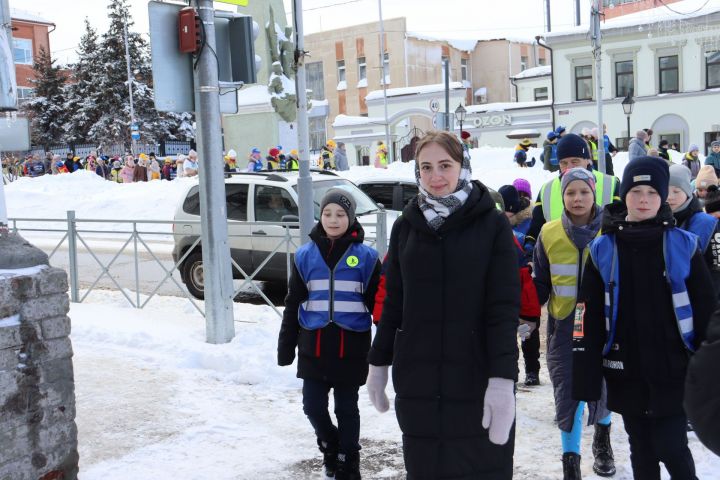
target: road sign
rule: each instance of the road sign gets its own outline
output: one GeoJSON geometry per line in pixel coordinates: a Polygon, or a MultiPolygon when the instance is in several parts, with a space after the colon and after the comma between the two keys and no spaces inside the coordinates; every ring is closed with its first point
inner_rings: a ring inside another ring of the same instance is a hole
{"type": "Polygon", "coordinates": [[[432,117],[432,124],[434,129],[438,129],[438,125],[439,119],[437,113],[434,113],[432,117]]]}
{"type": "Polygon", "coordinates": [[[220,3],[222,3],[235,5],[244,6],[248,6],[249,0],[213,0],[220,3]]]}
{"type": "Polygon", "coordinates": [[[131,124],[131,131],[139,131],[139,126],[136,124],[131,124]]]}
{"type": "Polygon", "coordinates": [[[435,113],[436,113],[439,111],[440,107],[440,103],[438,99],[432,99],[430,102],[430,110],[435,113]]]}
{"type": "Polygon", "coordinates": [[[140,138],[140,133],[136,131],[133,131],[131,134],[131,138],[134,140],[139,140],[140,138]]]}

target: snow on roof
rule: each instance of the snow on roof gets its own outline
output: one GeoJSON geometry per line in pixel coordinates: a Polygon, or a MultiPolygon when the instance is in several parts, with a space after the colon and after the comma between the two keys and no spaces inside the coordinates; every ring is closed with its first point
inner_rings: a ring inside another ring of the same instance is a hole
{"type": "Polygon", "coordinates": [[[478,42],[487,41],[504,40],[516,43],[532,43],[535,41],[533,37],[507,36],[503,36],[482,34],[480,31],[476,32],[478,34],[468,38],[452,38],[453,32],[445,32],[447,36],[442,33],[434,35],[409,31],[405,34],[409,37],[421,40],[432,41],[441,41],[446,42],[452,47],[462,51],[472,52],[475,48],[478,42]]]}
{"type": "Polygon", "coordinates": [[[498,112],[526,108],[550,106],[552,104],[551,100],[541,100],[543,101],[520,102],[504,102],[475,105],[465,106],[467,114],[490,112],[498,112]]]}
{"type": "Polygon", "coordinates": [[[381,117],[373,117],[355,116],[351,116],[343,114],[340,114],[336,116],[332,126],[333,128],[353,126],[359,125],[378,124],[385,124],[385,119],[381,117]]]}
{"type": "Polygon", "coordinates": [[[540,66],[527,69],[523,71],[512,77],[512,78],[517,79],[521,79],[535,77],[550,75],[551,73],[551,65],[546,65],[544,66],[540,66]]]}
{"type": "MultiPolygon", "coordinates": [[[[418,95],[428,93],[442,92],[445,88],[444,83],[439,84],[423,85],[418,86],[387,89],[386,93],[388,97],[402,96],[407,95],[418,95]]],[[[375,90],[368,93],[366,97],[366,101],[369,101],[383,98],[383,90],[375,90]]],[[[462,82],[450,82],[450,90],[464,89],[462,82]]]]}
{"type": "Polygon", "coordinates": [[[48,24],[49,25],[54,25],[54,23],[42,17],[38,14],[36,14],[26,11],[13,8],[10,8],[11,19],[16,20],[23,20],[36,23],[48,24]]]}
{"type": "MultiPolygon", "coordinates": [[[[720,0],[683,0],[666,6],[662,5],[658,7],[637,12],[610,19],[601,23],[601,29],[604,31],[632,27],[636,27],[642,32],[642,25],[655,24],[655,23],[678,24],[691,18],[696,18],[715,13],[720,11],[720,0]]],[[[586,33],[590,30],[588,25],[582,25],[561,31],[546,33],[545,37],[549,39],[586,33]]]]}
{"type": "Polygon", "coordinates": [[[251,85],[253,86],[245,87],[238,91],[238,106],[265,105],[271,105],[271,95],[268,91],[268,87],[265,85],[251,85]]]}

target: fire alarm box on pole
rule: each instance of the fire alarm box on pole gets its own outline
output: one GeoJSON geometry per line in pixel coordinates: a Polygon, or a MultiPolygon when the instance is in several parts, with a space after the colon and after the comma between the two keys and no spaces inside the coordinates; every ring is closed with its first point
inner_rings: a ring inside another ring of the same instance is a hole
{"type": "Polygon", "coordinates": [[[180,10],[178,18],[179,50],[183,53],[195,53],[199,50],[200,44],[200,27],[199,23],[200,19],[193,7],[187,7],[180,10]]]}

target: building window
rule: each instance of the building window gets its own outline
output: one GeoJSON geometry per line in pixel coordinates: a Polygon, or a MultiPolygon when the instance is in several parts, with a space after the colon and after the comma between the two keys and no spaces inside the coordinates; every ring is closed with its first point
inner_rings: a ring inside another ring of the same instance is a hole
{"type": "Polygon", "coordinates": [[[323,66],[322,62],[314,62],[305,64],[306,74],[306,80],[307,88],[312,91],[312,99],[319,100],[325,99],[324,88],[324,83],[323,66]]]}
{"type": "Polygon", "coordinates": [[[367,66],[365,57],[363,56],[358,58],[358,81],[367,80],[367,66]]]}
{"type": "Polygon", "coordinates": [[[545,66],[546,64],[546,59],[544,57],[540,57],[538,60],[539,67],[540,66],[545,66]]]}
{"type": "Polygon", "coordinates": [[[575,85],[576,99],[577,101],[586,100],[592,100],[592,95],[593,84],[592,75],[592,65],[575,66],[575,85]]]}
{"type": "Polygon", "coordinates": [[[665,56],[659,57],[659,93],[670,93],[679,91],[679,80],[678,55],[673,55],[671,56],[665,56]]]}
{"type": "Polygon", "coordinates": [[[548,100],[548,88],[546,87],[543,87],[539,88],[535,88],[534,91],[534,99],[535,101],[548,100]]]}
{"type": "Polygon", "coordinates": [[[679,133],[666,133],[664,134],[660,134],[657,141],[658,143],[663,140],[667,140],[671,146],[674,142],[681,146],[681,134],[679,133]]]}
{"type": "Polygon", "coordinates": [[[634,89],[634,83],[633,60],[623,61],[615,62],[616,90],[616,97],[625,97],[630,91],[634,89]]]}
{"type": "Polygon", "coordinates": [[[521,56],[520,63],[520,71],[523,71],[527,69],[528,67],[528,57],[526,56],[521,56]]]}
{"type": "Polygon", "coordinates": [[[461,59],[461,80],[463,81],[467,81],[469,80],[468,71],[468,59],[461,59]]]}
{"type": "Polygon", "coordinates": [[[346,81],[346,77],[345,62],[344,60],[341,60],[337,61],[337,67],[338,83],[346,81]]]}
{"type": "Polygon", "coordinates": [[[706,88],[715,88],[720,87],[720,51],[714,51],[705,53],[706,63],[706,88]]]}
{"type": "Polygon", "coordinates": [[[390,74],[390,68],[389,53],[385,52],[383,56],[383,72],[384,82],[385,84],[389,84],[391,83],[390,74]]]}
{"type": "Polygon", "coordinates": [[[13,46],[14,64],[22,64],[31,65],[33,64],[32,41],[31,39],[13,38],[13,46]]]}
{"type": "Polygon", "coordinates": [[[318,152],[326,142],[325,117],[310,117],[308,126],[309,130],[310,150],[314,152],[318,152]]]}
{"type": "Polygon", "coordinates": [[[18,103],[21,104],[28,101],[30,99],[34,96],[34,92],[32,88],[24,87],[18,87],[17,90],[17,95],[18,103]]]}

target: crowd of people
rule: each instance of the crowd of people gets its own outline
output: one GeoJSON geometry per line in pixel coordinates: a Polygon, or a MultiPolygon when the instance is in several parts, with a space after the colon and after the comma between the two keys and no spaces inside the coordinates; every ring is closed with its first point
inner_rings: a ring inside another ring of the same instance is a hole
{"type": "MultiPolygon", "coordinates": [[[[707,446],[720,455],[720,392],[716,372],[720,356],[720,227],[720,192],[717,185],[692,184],[692,168],[646,153],[628,162],[621,180],[597,170],[588,136],[562,132],[550,139],[549,161],[560,173],[541,187],[534,205],[529,181],[520,178],[498,190],[503,202],[497,202],[481,182],[472,180],[469,149],[451,133],[431,131],[417,143],[415,171],[419,193],[393,225],[387,256],[381,261],[374,250],[362,244],[364,233],[354,214],[355,202],[344,190],[329,191],[321,202],[321,217],[308,242],[296,253],[278,344],[278,365],[291,365],[297,357],[297,374],[303,381],[303,409],[312,425],[328,479],[360,479],[360,418],[357,404],[359,387],[365,383],[370,400],[380,413],[391,406],[385,391],[392,367],[395,412],[402,435],[404,463],[408,479],[511,479],[514,461],[524,453],[515,450],[515,391],[518,378],[518,336],[525,363],[525,386],[539,385],[541,305],[547,304],[547,364],[556,407],[545,419],[558,427],[561,451],[556,451],[566,480],[581,479],[581,435],[584,423],[593,426],[592,469],[598,476],[611,477],[617,472],[611,436],[613,417],[621,416],[627,436],[634,479],[659,480],[662,464],[673,479],[698,479],[686,432],[692,427],[707,446]],[[336,425],[328,413],[329,391],[334,392],[336,425]],[[378,326],[371,340],[371,324],[378,326]]],[[[536,445],[552,455],[554,446],[536,445]]]]}

